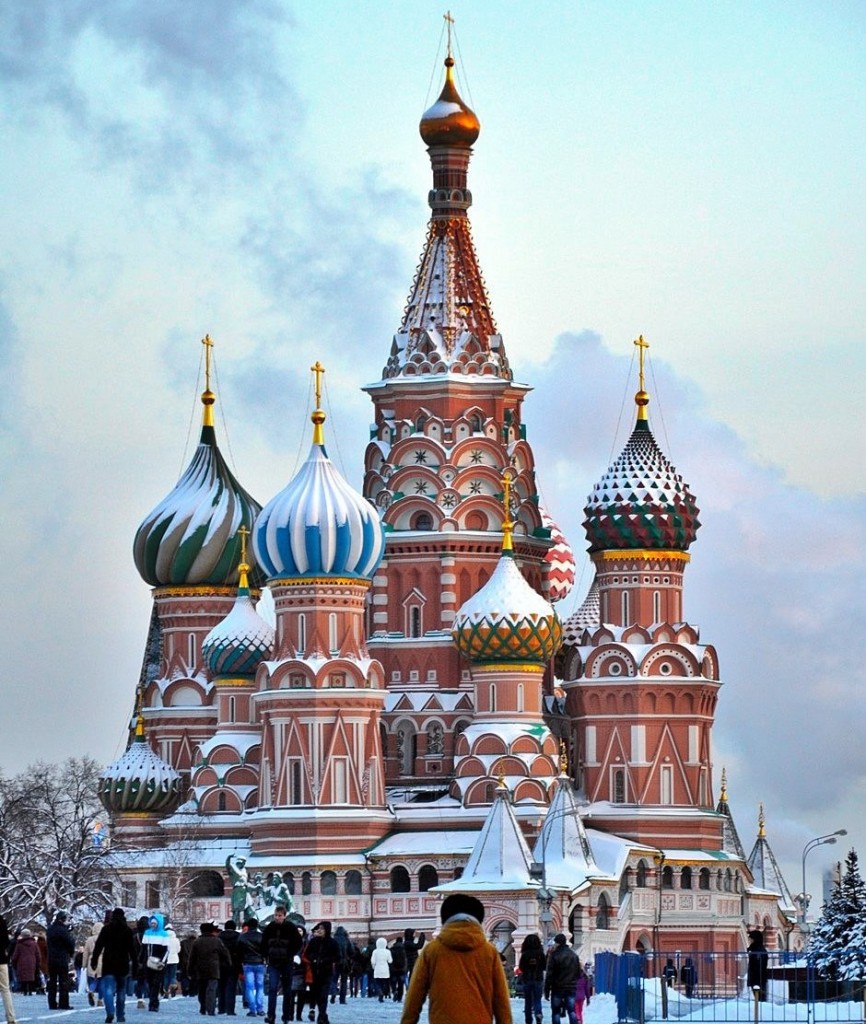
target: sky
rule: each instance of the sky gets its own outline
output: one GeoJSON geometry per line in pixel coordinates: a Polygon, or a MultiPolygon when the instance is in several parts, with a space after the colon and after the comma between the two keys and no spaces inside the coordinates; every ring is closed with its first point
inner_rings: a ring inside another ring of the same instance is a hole
{"type": "MultiPolygon", "coordinates": [[[[649,380],[653,432],[699,498],[702,523],[686,578],[685,614],[719,652],[723,683],[714,733],[716,793],[722,765],[741,838],[751,849],[763,801],[770,841],[794,893],[800,890],[801,854],[807,840],[846,827],[848,839],[810,854],[808,891],[820,893],[819,873],[853,845],[866,857],[864,530],[863,352],[866,341],[866,203],[863,196],[866,9],[861,3],[522,3],[454,0],[459,86],[483,125],[470,169],[473,235],[515,378],[534,387],[523,407],[544,501],[579,553],[584,498],[628,437],[635,384],[632,340],[640,333],[650,342],[649,380]]],[[[360,387],[380,377],[421,250],[428,213],[429,163],[416,125],[441,83],[443,10],[433,3],[258,0],[8,0],[0,9],[0,328],[3,632],[0,654],[0,769],[13,774],[34,761],[87,754],[107,763],[121,752],[148,625],[151,594],[134,569],[130,550],[137,525],[176,482],[198,437],[201,337],[215,339],[218,437],[242,484],[263,503],[285,485],[309,445],[310,364],[325,364],[329,452],[357,487],[372,408],[360,387]]],[[[592,576],[579,556],[580,589],[592,576]]]]}

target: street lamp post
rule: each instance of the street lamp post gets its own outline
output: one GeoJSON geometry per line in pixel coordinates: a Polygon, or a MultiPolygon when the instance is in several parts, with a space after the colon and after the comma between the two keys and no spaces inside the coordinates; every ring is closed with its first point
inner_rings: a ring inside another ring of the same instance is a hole
{"type": "Polygon", "coordinates": [[[828,845],[835,844],[838,837],[847,835],[847,829],[840,829],[833,833],[814,838],[805,845],[802,855],[802,889],[800,902],[801,908],[801,925],[805,928],[808,908],[810,901],[810,897],[806,889],[806,862],[808,854],[814,849],[821,845],[828,845]]]}

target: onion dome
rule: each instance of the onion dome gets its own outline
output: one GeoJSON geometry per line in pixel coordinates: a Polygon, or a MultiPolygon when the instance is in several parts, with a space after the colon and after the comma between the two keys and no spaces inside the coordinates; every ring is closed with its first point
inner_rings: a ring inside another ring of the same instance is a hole
{"type": "MultiPolygon", "coordinates": [[[[562,628],[553,607],[526,582],[513,557],[512,538],[513,523],[509,511],[504,522],[502,555],[492,576],[480,590],[462,605],[456,614],[452,628],[452,636],[460,652],[474,662],[514,662],[544,665],[553,657],[561,644],[562,628]]],[[[510,478],[505,474],[506,511],[509,507],[510,478]]]]}
{"type": "MultiPolygon", "coordinates": [[[[239,528],[250,529],[261,507],[242,487],[229,469],[217,446],[213,417],[214,393],[210,390],[209,379],[201,398],[204,407],[201,437],[191,462],[171,492],[149,513],[136,532],[133,549],[136,568],[144,580],[152,586],[233,586],[237,584],[237,567],[240,557],[239,528]]],[[[252,574],[255,586],[260,583],[260,574],[256,569],[252,574]]],[[[210,339],[205,340],[209,356],[210,339]]]]}
{"type": "Polygon", "coordinates": [[[594,580],[581,606],[566,619],[563,625],[563,639],[565,643],[576,644],[580,642],[580,638],[585,630],[593,631],[599,627],[601,619],[599,590],[597,580],[594,580]]]}
{"type": "Polygon", "coordinates": [[[539,505],[542,526],[549,530],[553,542],[544,559],[548,567],[548,576],[549,586],[548,595],[551,602],[556,603],[564,599],[571,592],[575,578],[575,562],[573,550],[558,526],[549,514],[545,507],[539,505]]]}
{"type": "Polygon", "coordinates": [[[448,146],[467,149],[473,145],[480,133],[480,123],[474,112],[464,103],[457,90],[453,75],[454,59],[449,53],[445,61],[446,74],[444,86],[438,99],[422,116],[419,126],[419,131],[423,140],[428,147],[439,146],[448,146]]]}
{"type": "Polygon", "coordinates": [[[696,501],[682,477],[659,448],[650,430],[647,418],[648,395],[643,386],[643,349],[647,346],[641,337],[635,344],[641,345],[640,388],[636,395],[637,418],[634,430],[620,455],[593,489],[586,506],[584,523],[590,552],[609,550],[687,550],[700,526],[696,501]]]}
{"type": "Polygon", "coordinates": [[[103,770],[98,781],[98,795],[103,806],[111,813],[153,812],[166,813],[176,808],[181,798],[181,778],[179,773],[156,754],[149,745],[144,735],[143,718],[139,707],[134,739],[122,756],[103,770]]]}
{"type": "Polygon", "coordinates": [[[323,425],[326,416],[320,407],[319,377],[323,370],[318,362],[313,369],[316,374],[316,407],[311,417],[314,427],[311,451],[306,461],[289,484],[264,507],[255,524],[253,535],[253,545],[256,557],[269,579],[305,577],[328,577],[370,578],[384,554],[384,533],[375,508],[348,484],[333,466],[325,451],[323,425]]]}
{"type": "Polygon", "coordinates": [[[202,645],[202,654],[213,676],[253,676],[259,664],[272,650],[275,633],[273,627],[258,614],[251,598],[248,580],[249,565],[245,561],[247,529],[241,528],[242,560],[239,568],[240,583],[234,605],[226,617],[207,634],[202,645]]]}

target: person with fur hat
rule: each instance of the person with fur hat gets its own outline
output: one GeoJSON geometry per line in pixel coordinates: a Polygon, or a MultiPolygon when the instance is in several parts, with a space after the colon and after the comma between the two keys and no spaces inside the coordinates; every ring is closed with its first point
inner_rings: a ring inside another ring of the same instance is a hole
{"type": "Polygon", "coordinates": [[[405,1000],[401,1024],[417,1024],[425,1000],[429,998],[428,1024],[511,1024],[512,1020],[508,986],[498,951],[488,940],[481,926],[484,918],[484,906],[477,898],[461,893],[453,893],[444,900],[440,912],[443,927],[436,938],[425,944],[416,961],[405,1000]]]}

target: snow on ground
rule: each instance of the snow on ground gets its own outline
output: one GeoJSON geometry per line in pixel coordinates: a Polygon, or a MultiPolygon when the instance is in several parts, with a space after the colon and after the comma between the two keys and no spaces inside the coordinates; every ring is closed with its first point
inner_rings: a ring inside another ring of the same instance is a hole
{"type": "MultiPolygon", "coordinates": [[[[18,1023],[49,1020],[63,1022],[73,1018],[68,1024],[103,1024],[105,1018],[103,1008],[90,1008],[85,995],[74,993],[71,997],[72,1010],[68,1011],[49,1011],[45,996],[34,995],[29,997],[13,994],[18,1023]]],[[[381,1004],[375,999],[350,998],[345,1005],[336,1004],[328,1007],[331,1024],[398,1024],[402,1010],[402,1004],[387,1000],[381,1004]]],[[[147,1010],[137,1008],[135,999],[128,999],[126,1005],[126,1024],[143,1024],[183,1022],[189,1024],[200,1019],[198,1000],[194,998],[177,998],[161,1002],[158,1018],[147,1010]]],[[[615,1024],[617,1017],[616,1003],[611,995],[595,996],[584,1014],[586,1024],[615,1024]]],[[[513,1024],[524,1024],[523,999],[513,999],[512,1004],[513,1024]]],[[[248,1019],[238,1000],[237,1024],[244,1024],[248,1019]]],[[[549,1002],[543,1003],[545,1023],[550,1021],[549,1002]]],[[[421,1024],[427,1024],[426,1006],[420,1018],[421,1024]]],[[[263,1018],[258,1018],[259,1024],[263,1024],[263,1018]]],[[[278,1015],[281,1008],[281,1001],[278,1005],[278,1015]]]]}

